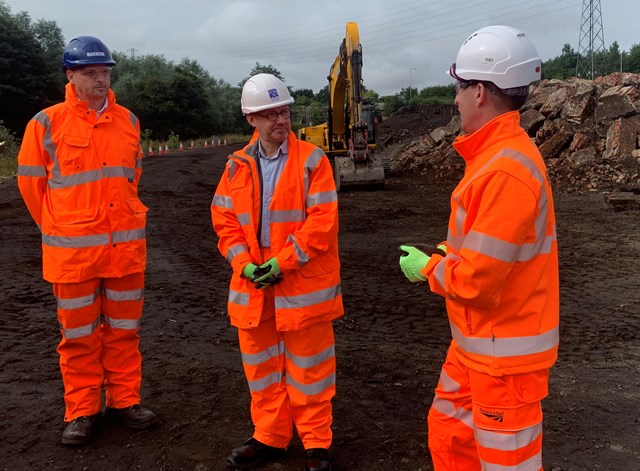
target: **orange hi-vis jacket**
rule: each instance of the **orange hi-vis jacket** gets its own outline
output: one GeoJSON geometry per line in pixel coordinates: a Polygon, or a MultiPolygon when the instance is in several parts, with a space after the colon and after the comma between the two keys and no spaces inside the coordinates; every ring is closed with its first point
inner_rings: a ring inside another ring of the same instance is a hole
{"type": "Polygon", "coordinates": [[[453,145],[466,162],[465,175],[452,194],[446,256],[434,255],[423,271],[428,280],[432,291],[445,297],[453,339],[451,347],[465,365],[474,370],[496,376],[515,374],[550,368],[556,359],[559,339],[559,286],[557,240],[553,200],[544,162],[537,148],[520,126],[518,110],[498,116],[472,134],[458,137],[453,145]]]}
{"type": "Polygon", "coordinates": [[[74,86],[70,82],[66,87],[66,100],[41,111],[28,123],[18,158],[18,186],[29,211],[42,233],[43,275],[46,280],[56,283],[73,283],[99,277],[118,277],[144,271],[146,262],[145,226],[147,209],[138,198],[137,189],[141,173],[140,129],[138,119],[127,109],[117,104],[113,92],[108,92],[108,106],[100,118],[82,101],[78,99],[74,86]]]}
{"type": "MultiPolygon", "coordinates": [[[[276,254],[283,277],[281,282],[273,286],[275,301],[276,328],[280,331],[305,329],[318,322],[327,321],[340,317],[343,313],[338,250],[338,200],[331,165],[321,149],[306,142],[297,140],[291,132],[288,138],[288,158],[274,192],[270,207],[270,230],[271,252],[276,254]]],[[[257,160],[259,144],[255,136],[248,145],[230,156],[212,202],[211,213],[213,226],[219,238],[218,247],[221,253],[231,264],[233,271],[229,289],[228,310],[232,325],[245,329],[257,326],[260,320],[264,298],[264,290],[256,289],[253,283],[241,276],[243,267],[250,262],[260,265],[264,263],[259,242],[259,229],[261,225],[261,182],[257,160]]]]}

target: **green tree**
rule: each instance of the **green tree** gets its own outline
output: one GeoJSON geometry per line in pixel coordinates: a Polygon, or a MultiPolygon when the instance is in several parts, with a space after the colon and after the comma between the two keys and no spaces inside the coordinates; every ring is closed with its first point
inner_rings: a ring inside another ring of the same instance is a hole
{"type": "Polygon", "coordinates": [[[625,62],[623,63],[623,67],[624,71],[629,72],[636,73],[640,73],[640,44],[633,44],[628,54],[625,54],[625,62]]]}
{"type": "Polygon", "coordinates": [[[576,75],[576,68],[578,55],[571,46],[571,45],[567,43],[563,46],[561,55],[542,63],[542,70],[543,78],[548,79],[561,79],[563,80],[576,75]]]}
{"type": "Polygon", "coordinates": [[[62,100],[64,94],[59,77],[61,74],[59,62],[54,69],[53,65],[54,56],[60,53],[61,34],[54,22],[39,22],[34,27],[28,14],[24,11],[13,16],[9,7],[4,1],[0,0],[0,118],[8,129],[21,135],[28,121],[41,109],[62,100]]]}
{"type": "Polygon", "coordinates": [[[271,74],[275,76],[284,82],[287,82],[282,75],[274,66],[270,65],[263,65],[258,62],[257,61],[255,65],[252,69],[249,74],[249,76],[245,77],[242,81],[238,83],[238,87],[242,88],[247,79],[257,74],[262,73],[271,74]]]}

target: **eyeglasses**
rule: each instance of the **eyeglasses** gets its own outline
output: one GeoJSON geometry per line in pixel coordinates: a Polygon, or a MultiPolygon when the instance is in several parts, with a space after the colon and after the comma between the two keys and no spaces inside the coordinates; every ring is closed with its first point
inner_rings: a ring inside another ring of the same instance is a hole
{"type": "Polygon", "coordinates": [[[275,122],[280,115],[283,119],[288,120],[291,116],[291,110],[289,109],[285,109],[279,112],[273,111],[269,111],[263,114],[261,113],[255,113],[262,117],[267,119],[272,122],[275,122]]]}
{"type": "Polygon", "coordinates": [[[111,68],[102,68],[98,69],[92,68],[84,68],[79,70],[79,73],[86,78],[95,79],[99,76],[105,78],[110,76],[111,72],[111,68]]]}
{"type": "Polygon", "coordinates": [[[471,86],[477,85],[479,82],[474,80],[466,81],[462,80],[458,80],[457,82],[456,80],[455,86],[454,86],[456,94],[460,92],[460,90],[463,90],[471,86]]]}
{"type": "Polygon", "coordinates": [[[449,69],[449,73],[456,81],[455,85],[455,89],[456,95],[461,90],[465,89],[471,86],[475,85],[480,82],[476,80],[466,80],[457,75],[456,70],[456,65],[454,62],[449,69]]]}

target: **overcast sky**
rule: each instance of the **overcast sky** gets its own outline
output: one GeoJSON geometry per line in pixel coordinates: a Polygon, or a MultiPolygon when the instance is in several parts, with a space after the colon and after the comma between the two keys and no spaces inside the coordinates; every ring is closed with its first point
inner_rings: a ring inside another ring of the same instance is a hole
{"type": "MultiPolygon", "coordinates": [[[[396,93],[410,85],[418,89],[452,82],[444,72],[454,62],[458,48],[470,33],[489,24],[506,24],[522,30],[532,39],[543,61],[558,56],[566,42],[579,51],[583,1],[573,0],[320,0],[5,0],[12,12],[27,11],[34,22],[39,19],[54,20],[61,29],[67,42],[78,35],[94,35],[103,40],[111,50],[136,55],[156,54],[176,63],[186,57],[196,60],[214,77],[236,85],[247,76],[256,63],[274,66],[294,89],[311,88],[315,93],[327,84],[327,76],[345,33],[347,21],[357,21],[363,50],[363,79],[366,87],[384,96],[396,93]]],[[[616,40],[623,51],[640,42],[638,27],[640,8],[637,0],[606,0],[601,2],[602,32],[606,49],[616,40]]]]}

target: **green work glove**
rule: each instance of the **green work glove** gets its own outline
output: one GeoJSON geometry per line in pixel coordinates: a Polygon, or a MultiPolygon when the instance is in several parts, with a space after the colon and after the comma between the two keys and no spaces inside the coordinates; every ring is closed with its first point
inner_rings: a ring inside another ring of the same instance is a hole
{"type": "Polygon", "coordinates": [[[252,281],[255,283],[260,283],[270,278],[280,274],[280,268],[276,257],[273,257],[263,264],[256,270],[254,271],[252,281]]]}
{"type": "Polygon", "coordinates": [[[254,275],[254,273],[258,267],[255,263],[249,263],[243,267],[242,272],[242,276],[251,280],[254,275]]]}

